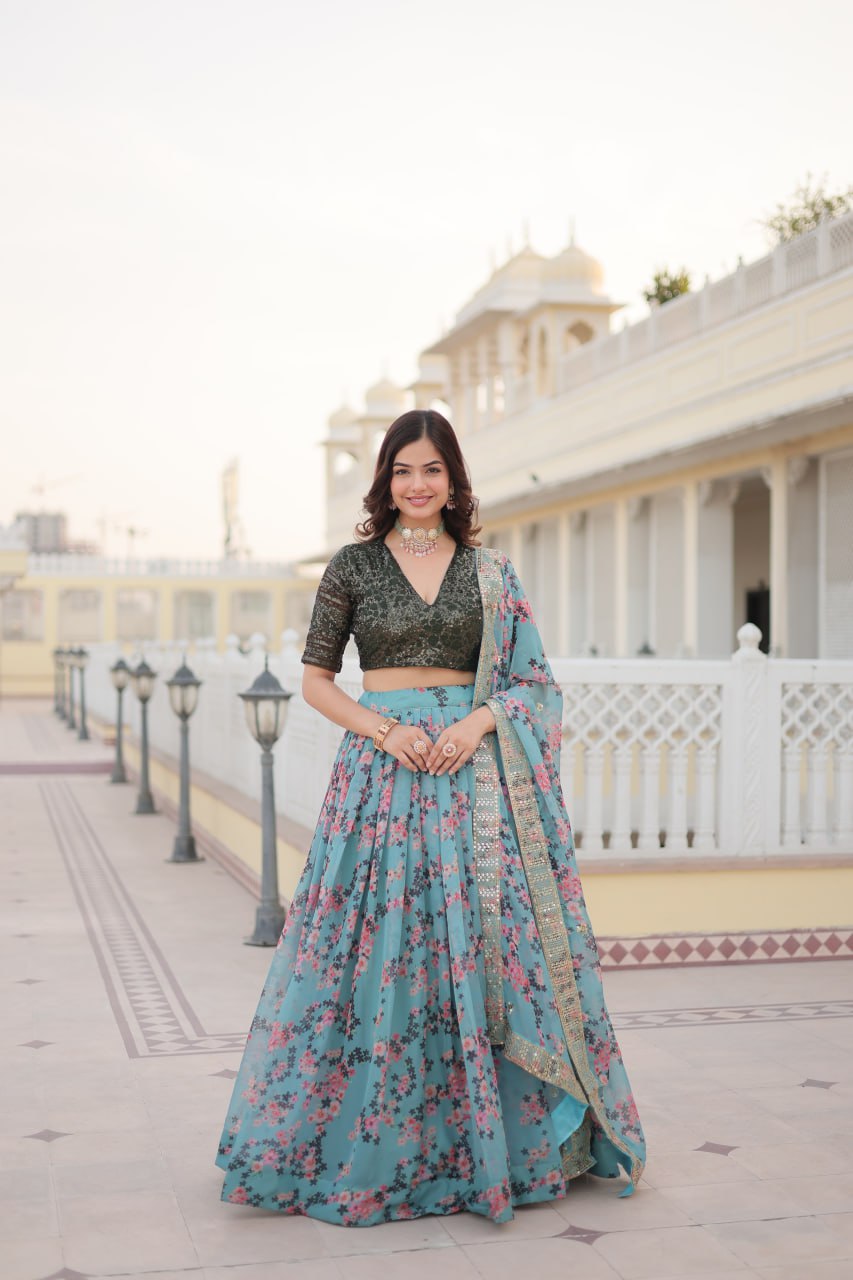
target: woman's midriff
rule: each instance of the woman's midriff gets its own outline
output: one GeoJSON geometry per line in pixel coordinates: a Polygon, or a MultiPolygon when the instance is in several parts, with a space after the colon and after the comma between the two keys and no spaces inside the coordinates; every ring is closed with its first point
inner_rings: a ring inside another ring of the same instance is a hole
{"type": "Polygon", "coordinates": [[[438,685],[467,685],[475,682],[475,673],[441,668],[411,667],[395,667],[369,670],[363,673],[363,685],[366,692],[374,692],[412,687],[416,688],[438,685]]]}

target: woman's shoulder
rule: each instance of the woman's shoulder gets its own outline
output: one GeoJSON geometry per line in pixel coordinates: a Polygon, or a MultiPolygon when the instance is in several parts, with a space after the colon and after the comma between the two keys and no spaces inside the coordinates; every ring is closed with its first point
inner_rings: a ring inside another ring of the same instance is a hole
{"type": "Polygon", "coordinates": [[[344,545],[333,554],[328,562],[327,568],[340,576],[346,576],[351,573],[358,573],[364,569],[365,565],[375,557],[381,544],[377,540],[372,542],[365,541],[361,542],[355,541],[344,545]]]}

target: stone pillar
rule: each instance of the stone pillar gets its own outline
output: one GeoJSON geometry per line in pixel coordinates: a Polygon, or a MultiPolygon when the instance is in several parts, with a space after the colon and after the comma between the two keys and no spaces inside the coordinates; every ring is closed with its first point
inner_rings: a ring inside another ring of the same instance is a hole
{"type": "Polygon", "coordinates": [[[615,503],[614,516],[614,656],[621,657],[629,655],[629,575],[628,571],[629,551],[629,519],[628,500],[623,498],[615,503]]]}
{"type": "Polygon", "coordinates": [[[771,653],[780,657],[788,655],[788,467],[786,457],[775,457],[770,466],[761,472],[770,489],[770,610],[771,618],[770,635],[771,653]]]}
{"type": "Polygon", "coordinates": [[[683,487],[682,513],[683,517],[683,613],[681,650],[684,656],[696,656],[698,649],[698,612],[699,590],[698,576],[699,542],[699,487],[697,481],[689,481],[683,487]]]}
{"type": "Polygon", "coordinates": [[[571,518],[567,512],[562,512],[558,519],[557,564],[557,579],[556,588],[558,596],[558,633],[557,637],[558,657],[570,657],[572,640],[571,579],[571,518]]]}

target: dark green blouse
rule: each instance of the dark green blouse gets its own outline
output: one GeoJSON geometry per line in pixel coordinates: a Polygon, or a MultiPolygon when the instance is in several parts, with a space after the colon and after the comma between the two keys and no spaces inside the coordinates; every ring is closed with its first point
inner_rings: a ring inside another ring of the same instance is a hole
{"type": "Polygon", "coordinates": [[[337,672],[341,670],[343,653],[351,633],[355,638],[362,670],[399,667],[434,667],[476,672],[483,624],[482,606],[476,568],[476,549],[457,543],[437,596],[431,606],[424,601],[406,577],[389,548],[382,539],[372,542],[347,544],[332,557],[319,584],[302,662],[337,672]]]}

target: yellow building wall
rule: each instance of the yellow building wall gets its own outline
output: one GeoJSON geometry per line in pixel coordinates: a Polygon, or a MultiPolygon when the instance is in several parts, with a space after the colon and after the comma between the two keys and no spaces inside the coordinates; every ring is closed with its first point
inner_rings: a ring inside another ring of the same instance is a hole
{"type": "Polygon", "coordinates": [[[52,696],[54,687],[53,649],[66,643],[58,638],[59,593],[66,590],[92,590],[101,593],[100,633],[91,643],[117,643],[117,600],[119,591],[147,590],[158,593],[157,634],[153,641],[122,641],[125,652],[144,649],[147,643],[174,643],[175,596],[182,591],[204,591],[213,595],[216,644],[219,650],[224,651],[226,638],[231,631],[231,601],[235,593],[242,591],[267,591],[271,594],[272,605],[269,641],[277,650],[291,599],[297,596],[313,595],[317,584],[305,579],[286,579],[269,577],[222,579],[208,577],[104,576],[63,574],[25,574],[15,582],[15,590],[37,590],[42,592],[44,629],[42,639],[31,641],[11,641],[0,639],[0,696],[52,696]]]}

